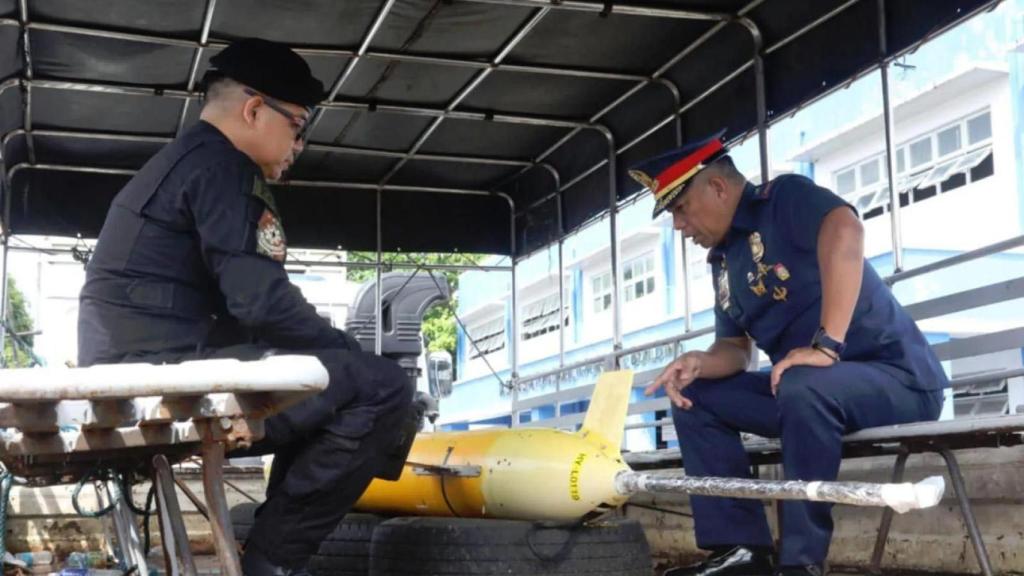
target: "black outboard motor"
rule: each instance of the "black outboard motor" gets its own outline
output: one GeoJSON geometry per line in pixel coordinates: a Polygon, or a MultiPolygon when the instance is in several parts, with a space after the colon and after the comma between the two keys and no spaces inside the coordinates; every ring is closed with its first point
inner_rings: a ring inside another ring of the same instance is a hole
{"type": "MultiPolygon", "coordinates": [[[[395,360],[403,367],[414,382],[421,374],[416,362],[423,351],[421,333],[423,316],[433,304],[449,301],[450,289],[444,276],[432,276],[426,272],[415,273],[393,272],[382,275],[382,356],[395,360]]],[[[375,320],[376,280],[370,280],[360,288],[348,316],[345,328],[349,335],[357,339],[364,351],[371,352],[375,351],[375,320]]]]}
{"type": "MultiPolygon", "coordinates": [[[[421,332],[423,316],[430,307],[436,303],[449,301],[450,289],[444,276],[433,276],[429,273],[393,273],[382,274],[382,340],[381,355],[394,360],[407,372],[414,390],[420,373],[417,361],[423,351],[421,332]]],[[[398,445],[377,477],[396,481],[401,473],[416,433],[423,429],[424,416],[432,422],[438,417],[438,403],[434,397],[416,390],[410,413],[398,445]]],[[[376,307],[376,279],[364,284],[358,291],[346,323],[346,332],[358,341],[365,352],[375,351],[376,307]]]]}

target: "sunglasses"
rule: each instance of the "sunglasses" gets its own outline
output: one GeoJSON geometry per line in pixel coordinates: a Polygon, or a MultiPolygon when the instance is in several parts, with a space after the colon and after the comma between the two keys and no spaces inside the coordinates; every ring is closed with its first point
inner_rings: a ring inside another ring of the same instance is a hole
{"type": "Polygon", "coordinates": [[[245,87],[244,92],[250,96],[257,96],[263,99],[264,103],[270,108],[288,119],[295,133],[295,141],[304,140],[310,125],[307,118],[292,112],[285,108],[282,102],[266,95],[251,89],[245,87]]]}

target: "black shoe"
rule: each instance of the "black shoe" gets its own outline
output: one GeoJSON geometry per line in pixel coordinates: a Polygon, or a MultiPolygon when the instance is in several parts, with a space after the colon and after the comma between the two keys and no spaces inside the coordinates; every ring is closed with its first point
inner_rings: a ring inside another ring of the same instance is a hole
{"type": "Polygon", "coordinates": [[[665,572],[663,576],[774,576],[771,561],[771,554],[766,550],[758,550],[742,546],[737,546],[727,550],[713,554],[703,562],[691,566],[671,569],[665,572]]]}
{"type": "Polygon", "coordinates": [[[263,553],[253,546],[246,546],[245,551],[241,559],[242,573],[246,576],[309,576],[309,572],[305,568],[297,569],[293,569],[273,564],[263,553]]]}
{"type": "Polygon", "coordinates": [[[775,571],[775,576],[823,576],[825,572],[822,567],[812,564],[811,565],[801,566],[781,566],[775,571]]]}

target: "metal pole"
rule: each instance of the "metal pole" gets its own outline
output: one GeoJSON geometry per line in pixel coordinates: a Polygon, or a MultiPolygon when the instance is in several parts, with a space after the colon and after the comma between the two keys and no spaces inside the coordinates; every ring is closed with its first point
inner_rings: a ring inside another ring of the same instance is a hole
{"type": "MultiPolygon", "coordinates": [[[[684,329],[687,333],[692,330],[692,316],[691,285],[686,237],[680,233],[680,244],[681,248],[684,301],[684,329]]],[[[675,115],[675,140],[677,146],[682,146],[683,142],[682,126],[681,115],[675,115]]],[[[681,104],[680,99],[680,93],[675,84],[669,81],[674,99],[673,111],[678,110],[681,104]]],[[[674,346],[674,351],[673,358],[678,356],[679,343],[674,346]]]]}
{"type": "Polygon", "coordinates": [[[890,216],[892,240],[894,273],[902,272],[903,268],[903,261],[900,212],[900,201],[895,178],[896,173],[895,166],[894,141],[895,128],[889,83],[888,72],[890,62],[887,57],[887,26],[885,10],[885,0],[878,0],[878,18],[880,73],[881,77],[886,149],[886,170],[889,186],[890,216]]]}
{"type": "Polygon", "coordinates": [[[988,553],[982,535],[978,526],[971,502],[967,492],[962,473],[955,455],[949,448],[941,447],[938,451],[946,462],[950,479],[954,487],[954,491],[958,501],[967,531],[981,571],[984,576],[992,576],[993,572],[988,553]]]}
{"type": "MultiPolygon", "coordinates": [[[[322,108],[346,110],[387,112],[403,115],[503,123],[571,129],[592,127],[587,123],[568,118],[534,116],[519,114],[466,111],[410,105],[375,104],[350,100],[338,100],[319,104],[322,108]]],[[[72,90],[111,94],[118,94],[154,97],[153,88],[112,83],[101,84],[88,82],[59,80],[37,79],[0,84],[0,90],[18,85],[24,85],[59,90],[72,90]]],[[[161,91],[159,97],[164,98],[199,98],[200,94],[193,91],[166,89],[161,91]]]]}
{"type": "Polygon", "coordinates": [[[558,172],[551,168],[556,194],[556,209],[557,227],[559,236],[557,246],[559,304],[558,309],[559,333],[559,367],[564,367],[565,357],[565,334],[566,328],[564,315],[565,305],[564,298],[565,294],[564,287],[564,200],[560,191],[560,176],[558,172]]]}
{"type": "Polygon", "coordinates": [[[611,275],[613,296],[611,300],[613,320],[613,350],[618,352],[622,347],[622,332],[621,319],[619,265],[619,252],[617,222],[618,203],[617,190],[616,155],[614,136],[607,127],[600,126],[600,131],[605,137],[608,144],[608,159],[609,215],[611,275]]]}
{"type": "Polygon", "coordinates": [[[154,457],[152,461],[154,474],[152,481],[156,486],[156,495],[158,503],[160,530],[166,558],[169,563],[173,575],[193,576],[197,574],[193,557],[191,553],[180,507],[175,490],[174,476],[166,457],[161,454],[154,457]]]}
{"type": "Polygon", "coordinates": [[[767,112],[764,63],[763,56],[763,37],[757,25],[747,17],[736,20],[750,32],[754,48],[753,63],[755,78],[755,90],[757,113],[757,126],[759,138],[759,151],[761,174],[761,183],[766,184],[770,178],[769,155],[768,151],[767,112]]]}
{"type": "Polygon", "coordinates": [[[8,262],[10,254],[9,250],[11,201],[12,188],[9,179],[5,176],[11,176],[5,173],[4,181],[0,183],[0,187],[3,191],[3,209],[0,222],[3,228],[0,240],[0,251],[2,251],[2,268],[0,268],[0,367],[6,367],[6,325],[8,301],[8,262]]]}
{"type": "Polygon", "coordinates": [[[382,253],[382,197],[383,191],[378,189],[376,197],[376,244],[377,248],[376,255],[375,316],[375,354],[380,356],[382,352],[383,322],[382,316],[383,312],[382,266],[383,268],[382,253]]]}
{"type": "Polygon", "coordinates": [[[510,341],[510,349],[511,371],[510,383],[516,393],[519,363],[518,352],[518,342],[519,332],[518,328],[517,295],[516,250],[516,215],[514,202],[510,196],[500,194],[509,202],[510,212],[510,257],[512,265],[511,272],[511,323],[512,331],[510,341]]]}
{"type": "Polygon", "coordinates": [[[727,14],[694,10],[650,7],[634,6],[618,3],[613,4],[605,2],[576,0],[560,0],[556,2],[549,0],[467,0],[474,3],[529,7],[548,7],[560,10],[588,12],[606,14],[610,13],[671,19],[678,19],[711,21],[722,20],[728,18],[727,14]]]}
{"type": "Polygon", "coordinates": [[[23,44],[24,80],[22,84],[25,96],[25,102],[23,118],[23,122],[26,133],[26,143],[29,162],[34,164],[36,160],[34,141],[32,134],[32,99],[31,82],[33,78],[33,65],[30,45],[29,26],[29,14],[27,6],[27,0],[19,0],[19,19],[23,44]]]}
{"type": "Polygon", "coordinates": [[[693,328],[692,321],[692,311],[691,288],[690,274],[688,256],[686,237],[680,234],[680,242],[682,253],[682,264],[684,296],[684,328],[686,332],[690,332],[693,328]]]}
{"type": "Polygon", "coordinates": [[[225,444],[209,438],[209,430],[202,433],[204,440],[201,444],[202,468],[202,477],[205,498],[208,506],[209,520],[221,572],[225,576],[242,576],[236,541],[231,526],[231,519],[223,484],[223,472],[225,453],[225,444]]]}
{"type": "MultiPolygon", "coordinates": [[[[193,91],[195,87],[199,64],[202,58],[202,55],[208,43],[209,36],[217,0],[207,0],[207,3],[199,40],[195,47],[186,88],[189,92],[193,91]]],[[[176,133],[180,134],[185,122],[191,102],[191,99],[185,99],[182,105],[176,133]]]]}

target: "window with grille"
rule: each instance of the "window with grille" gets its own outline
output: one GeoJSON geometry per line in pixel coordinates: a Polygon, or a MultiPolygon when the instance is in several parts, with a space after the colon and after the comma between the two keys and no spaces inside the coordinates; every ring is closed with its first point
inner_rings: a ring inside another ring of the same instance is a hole
{"type": "MultiPolygon", "coordinates": [[[[991,176],[993,172],[991,114],[986,110],[929,133],[918,137],[897,149],[895,155],[896,179],[901,206],[924,200],[991,176]]],[[[851,202],[865,220],[886,213],[889,203],[889,189],[885,175],[885,154],[866,159],[835,173],[833,179],[834,191],[851,202]]]]}
{"type": "Polygon", "coordinates": [[[560,330],[563,325],[567,326],[569,321],[568,308],[568,299],[567,297],[560,316],[559,311],[559,297],[557,292],[529,304],[522,309],[522,337],[524,341],[555,331],[560,330]]]}
{"type": "Polygon", "coordinates": [[[469,346],[471,360],[504,349],[506,345],[505,324],[504,315],[491,320],[475,325],[467,326],[467,336],[472,341],[469,346]]]}

